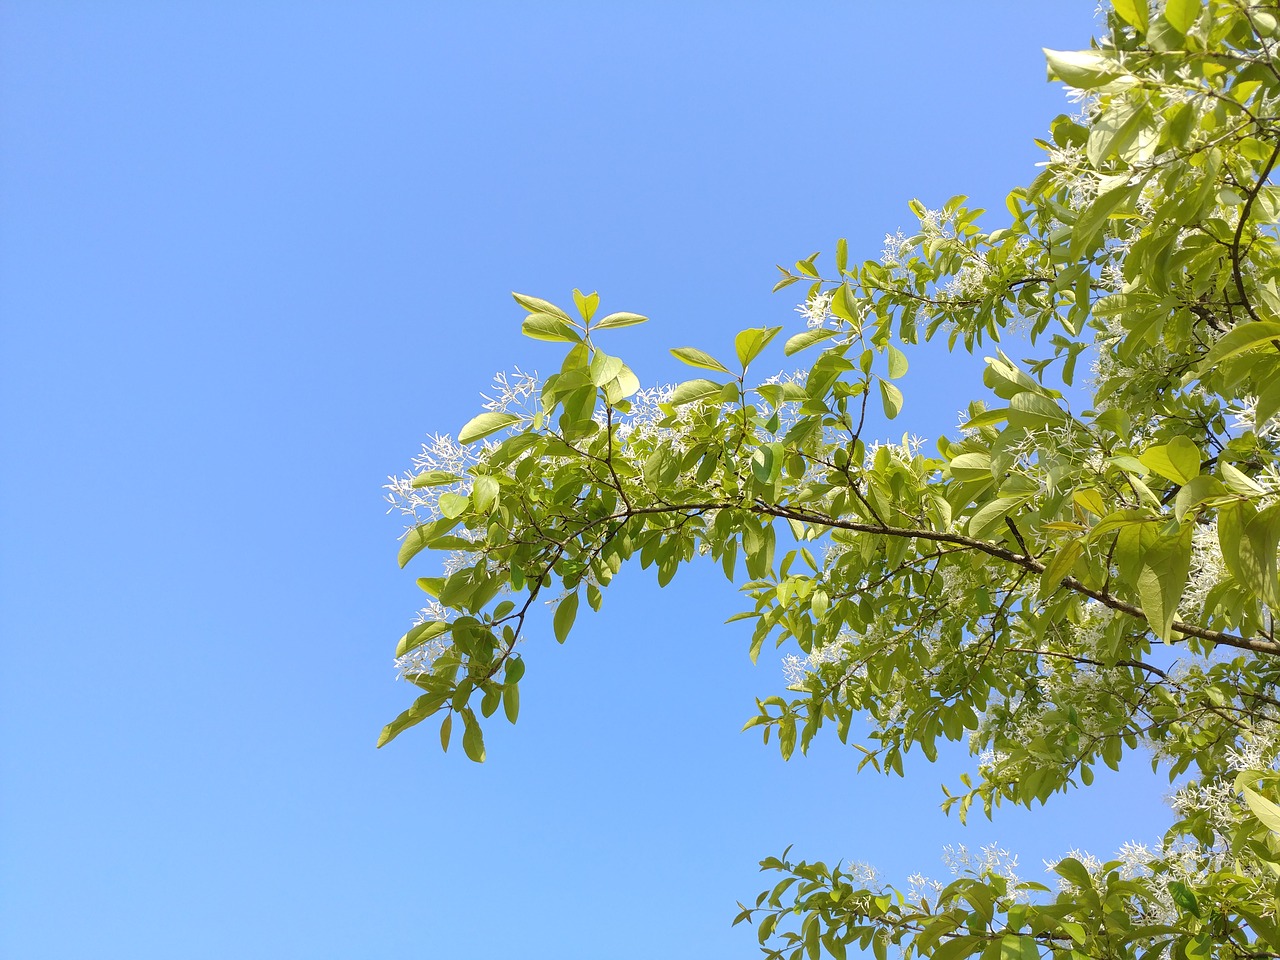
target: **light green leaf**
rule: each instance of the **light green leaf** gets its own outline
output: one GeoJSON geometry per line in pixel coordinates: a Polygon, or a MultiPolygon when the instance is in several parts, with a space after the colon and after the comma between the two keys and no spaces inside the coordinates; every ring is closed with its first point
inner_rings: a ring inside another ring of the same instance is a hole
{"type": "Polygon", "coordinates": [[[1114,214],[1132,205],[1141,190],[1140,186],[1121,185],[1102,194],[1092,201],[1084,210],[1071,233],[1070,250],[1072,257],[1078,257],[1089,248],[1090,244],[1114,214]]]}
{"type": "Polygon", "coordinates": [[[611,329],[640,324],[648,321],[647,317],[639,314],[626,312],[616,312],[605,317],[592,326],[592,330],[611,329]]]}
{"type": "Polygon", "coordinates": [[[575,592],[567,595],[558,603],[553,620],[554,634],[558,642],[563,643],[567,638],[575,620],[579,602],[579,595],[575,592]]]}
{"type": "Polygon", "coordinates": [[[1219,465],[1219,470],[1223,483],[1233,492],[1246,497],[1260,497],[1265,491],[1260,485],[1229,462],[1221,461],[1219,465]]]}
{"type": "Polygon", "coordinates": [[[1186,34],[1199,16],[1201,7],[1200,0],[1167,0],[1164,11],[1164,16],[1168,23],[1181,34],[1186,34]]]}
{"type": "Polygon", "coordinates": [[[444,518],[416,526],[407,533],[401,545],[398,555],[399,566],[403,568],[411,558],[422,550],[429,547],[432,543],[453,529],[457,524],[457,519],[444,518]]]}
{"type": "Polygon", "coordinates": [[[460,712],[464,722],[463,747],[468,758],[477,763],[483,763],[486,757],[482,731],[479,724],[470,708],[463,707],[460,712]]]}
{"type": "Polygon", "coordinates": [[[1039,599],[1044,600],[1054,593],[1061,586],[1062,582],[1069,574],[1083,552],[1084,542],[1078,539],[1071,539],[1059,548],[1047,565],[1041,576],[1039,592],[1039,599]]]}
{"type": "Polygon", "coordinates": [[[624,364],[616,377],[603,386],[607,402],[611,404],[616,404],[638,392],[640,388],[640,383],[638,378],[632,370],[624,364]]]}
{"type": "Polygon", "coordinates": [[[1142,611],[1154,633],[1166,642],[1170,639],[1172,623],[1186,584],[1190,566],[1192,547],[1192,524],[1186,524],[1177,536],[1160,538],[1142,554],[1141,567],[1136,583],[1142,611]]]}
{"type": "Polygon", "coordinates": [[[753,328],[739,332],[735,337],[735,348],[739,361],[744,369],[751,363],[777,334],[783,328],[779,327],[770,328],[753,328]]]}
{"type": "Polygon", "coordinates": [[[950,461],[950,467],[952,475],[961,481],[987,480],[991,479],[991,458],[987,453],[964,453],[957,456],[950,461]]]}
{"type": "Polygon", "coordinates": [[[458,441],[464,444],[476,441],[522,421],[522,417],[514,414],[499,412],[485,412],[473,418],[465,424],[459,432],[458,441]]]}
{"type": "Polygon", "coordinates": [[[1280,322],[1272,321],[1246,322],[1235,326],[1216,342],[1198,366],[1198,376],[1203,377],[1223,361],[1260,346],[1271,346],[1272,351],[1276,350],[1273,342],[1280,340],[1280,322]]]}
{"type": "Polygon", "coordinates": [[[440,510],[444,517],[451,519],[458,518],[465,512],[469,504],[469,497],[456,493],[445,493],[440,496],[439,501],[440,510]]]}
{"type": "Polygon", "coordinates": [[[455,483],[463,478],[447,471],[437,470],[427,470],[416,475],[411,482],[411,486],[416,489],[455,483]]]}
{"type": "Polygon", "coordinates": [[[1200,451],[1191,440],[1183,436],[1177,436],[1167,444],[1149,448],[1139,455],[1139,459],[1144,465],[1157,474],[1178,484],[1186,484],[1199,475],[1201,462],[1200,451]]]}
{"type": "Polygon", "coordinates": [[[588,323],[598,307],[599,301],[599,294],[595,292],[585,296],[580,290],[576,289],[573,292],[575,303],[584,322],[588,323]]]}
{"type": "Polygon", "coordinates": [[[497,503],[501,491],[497,480],[490,476],[481,476],[476,479],[473,487],[471,498],[477,511],[482,514],[488,514],[497,503]]]}
{"type": "Polygon", "coordinates": [[[752,473],[759,482],[767,484],[775,478],[775,470],[777,466],[775,452],[772,444],[765,444],[753,451],[750,462],[752,473]]]}
{"type": "Polygon", "coordinates": [[[1147,0],[1113,0],[1113,6],[1117,14],[1130,25],[1145,33],[1148,27],[1148,13],[1147,0]]]}
{"type": "Polygon", "coordinates": [[[509,722],[513,724],[517,722],[520,704],[519,688],[515,683],[509,682],[502,689],[502,702],[504,714],[509,722]]]}
{"type": "Polygon", "coordinates": [[[730,373],[727,367],[710,355],[698,349],[690,347],[672,348],[671,353],[678,359],[688,365],[724,373],[730,373]]]}
{"type": "Polygon", "coordinates": [[[532,314],[546,313],[567,322],[571,321],[569,315],[561,309],[548,301],[538,298],[512,292],[512,296],[519,304],[532,314]]]}
{"type": "Polygon", "coordinates": [[[1069,86],[1081,89],[1089,89],[1104,85],[1122,74],[1118,64],[1104,53],[1096,50],[1074,51],[1056,51],[1045,48],[1044,53],[1048,64],[1050,80],[1060,80],[1069,86]]]}
{"type": "Polygon", "coordinates": [[[566,342],[575,343],[580,341],[580,337],[569,324],[550,314],[533,314],[525,319],[522,325],[522,331],[524,335],[532,339],[551,342],[566,342]]]}
{"type": "Polygon", "coordinates": [[[1226,488],[1217,478],[1207,475],[1201,475],[1193,478],[1180,489],[1175,500],[1175,517],[1180,523],[1189,512],[1205,501],[1226,494],[1226,488]]]}
{"type": "Polygon", "coordinates": [[[905,354],[898,348],[891,344],[887,346],[888,367],[888,371],[890,379],[898,379],[905,375],[908,369],[908,360],[905,354]]]}
{"type": "Polygon", "coordinates": [[[809,330],[796,334],[789,338],[784,346],[784,354],[790,356],[812,345],[831,338],[837,335],[839,331],[828,328],[809,330]]]}
{"type": "Polygon", "coordinates": [[[970,537],[982,539],[997,529],[1005,529],[1004,519],[1013,511],[1025,502],[1026,496],[997,498],[984,505],[969,519],[968,530],[970,537]]]}
{"type": "Polygon", "coordinates": [[[395,656],[398,658],[447,632],[449,628],[448,623],[439,621],[428,621],[416,625],[401,637],[396,647],[395,656]]]}
{"type": "Polygon", "coordinates": [[[1073,491],[1072,496],[1074,502],[1084,510],[1098,517],[1104,517],[1107,513],[1106,504],[1098,490],[1091,488],[1086,488],[1073,491]]]}
{"type": "Polygon", "coordinates": [[[674,405],[680,405],[704,399],[719,394],[723,384],[704,379],[697,379],[684,382],[676,386],[672,394],[670,402],[674,405]]]}
{"type": "Polygon", "coordinates": [[[400,714],[382,729],[375,747],[380,748],[390,742],[404,730],[416,725],[438,710],[443,703],[436,694],[425,694],[418,697],[411,706],[400,714]]]}
{"type": "Polygon", "coordinates": [[[589,375],[591,382],[597,386],[603,386],[616,378],[624,367],[623,361],[619,358],[607,355],[603,351],[597,350],[593,352],[589,367],[589,375]]]}
{"type": "Polygon", "coordinates": [[[897,387],[886,380],[882,378],[878,380],[882,399],[883,408],[887,418],[894,419],[902,409],[904,398],[901,392],[897,387]]]}

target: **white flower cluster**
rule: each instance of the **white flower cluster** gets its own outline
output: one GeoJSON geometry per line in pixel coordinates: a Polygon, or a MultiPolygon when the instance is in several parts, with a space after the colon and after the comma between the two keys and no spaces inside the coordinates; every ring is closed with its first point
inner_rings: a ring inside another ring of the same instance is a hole
{"type": "MultiPolygon", "coordinates": [[[[980,847],[979,854],[975,856],[964,844],[944,846],[943,861],[955,876],[969,875],[977,877],[996,876],[1004,878],[1011,887],[1021,882],[1016,870],[1018,866],[1018,856],[994,843],[980,847]]],[[[1015,899],[1026,899],[1025,894],[1015,896],[1015,899]]]]}
{"type": "Polygon", "coordinates": [[[536,373],[526,373],[517,367],[511,372],[500,372],[494,376],[492,391],[494,395],[482,394],[484,410],[492,412],[510,412],[514,410],[531,416],[536,412],[535,408],[541,385],[536,373]]]}
{"type": "Polygon", "coordinates": [[[838,326],[838,322],[830,310],[834,293],[829,291],[816,293],[794,309],[805,318],[808,328],[814,329],[828,325],[838,326]]]}
{"type": "Polygon", "coordinates": [[[1048,159],[1036,165],[1048,168],[1056,185],[1067,192],[1069,207],[1078,210],[1092,201],[1098,194],[1099,176],[1089,162],[1083,149],[1073,145],[1062,147],[1054,145],[1047,148],[1048,159]]]}
{"type": "Polygon", "coordinates": [[[957,300],[972,300],[980,298],[986,294],[989,281],[993,271],[984,254],[975,254],[948,279],[942,290],[944,296],[957,300]]]}
{"type": "Polygon", "coordinates": [[[1253,432],[1259,440],[1271,440],[1280,436],[1280,416],[1273,415],[1261,423],[1257,423],[1257,397],[1245,397],[1230,407],[1231,427],[1242,433],[1253,432]]]}
{"type": "MultiPolygon", "coordinates": [[[[420,674],[429,673],[435,660],[444,652],[452,646],[451,640],[446,637],[438,637],[395,659],[394,664],[397,671],[397,679],[406,680],[420,674]]],[[[414,625],[430,622],[441,622],[450,619],[449,612],[436,601],[432,600],[420,610],[414,625]]]]}
{"type": "Polygon", "coordinates": [[[887,449],[891,458],[909,464],[918,455],[925,444],[925,439],[913,434],[905,433],[900,443],[874,441],[867,447],[864,462],[864,469],[872,469],[879,449],[887,449]]]}
{"type": "Polygon", "coordinates": [[[1206,612],[1204,607],[1209,591],[1229,574],[1222,554],[1218,534],[1216,518],[1208,522],[1197,524],[1193,531],[1191,564],[1189,577],[1178,607],[1178,614],[1185,619],[1197,619],[1206,612]]]}
{"type": "Polygon", "coordinates": [[[848,642],[842,639],[812,649],[810,653],[803,657],[796,654],[788,654],[781,660],[783,673],[790,689],[802,689],[808,676],[824,664],[839,663],[849,654],[848,642]]]}
{"type": "Polygon", "coordinates": [[[413,469],[400,477],[390,476],[384,488],[388,492],[384,498],[389,505],[387,513],[398,509],[402,514],[411,517],[415,524],[431,520],[439,516],[438,502],[441,495],[450,492],[465,492],[469,487],[469,482],[461,480],[456,483],[415,489],[412,484],[415,476],[425,471],[436,470],[464,477],[469,469],[479,462],[482,448],[460,444],[446,434],[428,436],[420,451],[412,460],[413,469]]]}

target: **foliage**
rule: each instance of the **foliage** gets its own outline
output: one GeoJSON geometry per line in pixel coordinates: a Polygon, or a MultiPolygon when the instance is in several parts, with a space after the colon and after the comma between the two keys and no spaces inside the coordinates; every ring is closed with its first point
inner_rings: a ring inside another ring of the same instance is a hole
{"type": "Polygon", "coordinates": [[[783,354],[813,357],[799,374],[759,380],[752,375],[782,328],[744,329],[718,357],[689,346],[672,351],[698,375],[670,389],[645,389],[610,345],[613,330],[645,319],[625,312],[597,318],[598,297],[575,291],[573,310],[521,295],[528,336],[566,345],[563,367],[542,384],[516,371],[455,442],[437,437],[391,498],[417,520],[399,551],[402,566],[424,549],[448,553],[444,575],[418,579],[433,603],[396,649],[403,675],[423,692],[383,733],[379,745],[438,712],[446,750],[457,715],[467,756],[485,758],[480,716],[517,716],[524,661],[518,642],[534,601],[555,596],[554,635],[564,642],[584,599],[594,610],[627,561],[655,567],[661,585],[697,556],[709,555],[751,600],[753,658],[766,641],[794,643],[786,693],[764,699],[750,722],[787,757],[827,727],[846,741],[855,715],[872,720],[862,765],[902,775],[904,754],[917,748],[932,761],[940,740],[966,743],[976,762],[943,803],[959,815],[1045,801],[1137,753],[1176,779],[1175,822],[1157,850],[1130,846],[1112,863],[1071,857],[1057,863],[1058,889],[1017,880],[993,857],[965,864],[950,885],[881,886],[854,868],[767,858],[779,882],[742,910],[769,957],[844,957],[851,947],[946,958],[1280,956],[1279,649],[1272,616],[1280,603],[1280,263],[1276,236],[1280,191],[1269,182],[1280,153],[1280,8],[1236,0],[1114,0],[1105,37],[1083,52],[1047,52],[1050,75],[1072,89],[1081,113],[1053,120],[1040,175],[1008,195],[1002,226],[988,231],[962,196],[934,211],[914,202],[918,230],[890,237],[881,259],[853,262],[842,240],[825,274],[815,254],[782,271],[779,288],[801,283],[808,328],[784,340],[783,354]],[[897,416],[910,346],[934,338],[963,351],[988,350],[983,392],[956,433],[927,453],[919,442],[867,443],[868,405],[897,416]],[[1037,354],[1020,365],[998,348],[1012,333],[1037,354]]]}

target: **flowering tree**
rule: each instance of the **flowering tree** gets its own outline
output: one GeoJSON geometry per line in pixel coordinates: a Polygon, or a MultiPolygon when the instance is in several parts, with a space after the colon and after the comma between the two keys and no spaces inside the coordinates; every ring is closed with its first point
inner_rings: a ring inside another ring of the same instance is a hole
{"type": "Polygon", "coordinates": [[[1280,153],[1280,8],[1271,0],[1114,0],[1106,37],[1084,52],[1047,52],[1050,74],[1071,88],[1082,112],[1053,121],[1042,173],[1009,195],[1001,225],[988,231],[961,197],[934,211],[913,203],[919,229],[889,238],[882,259],[856,263],[840,241],[828,272],[812,256],[783,271],[778,287],[802,284],[807,328],[783,340],[782,353],[813,358],[802,372],[760,380],[754,373],[782,328],[745,329],[717,356],[689,346],[672,352],[702,375],[666,389],[644,389],[611,345],[615,329],[644,322],[634,313],[597,314],[598,297],[575,292],[571,309],[519,294],[526,335],[566,345],[563,366],[543,383],[516,371],[457,440],[436,439],[390,496],[415,521],[399,550],[402,566],[424,549],[447,553],[443,574],[417,581],[433,601],[396,649],[402,675],[423,692],[382,734],[380,744],[436,713],[446,749],[456,718],[467,756],[484,759],[481,717],[518,715],[525,621],[535,602],[553,599],[556,639],[568,637],[583,599],[595,610],[628,561],[655,567],[662,585],[697,555],[710,555],[751,600],[753,658],[767,640],[793,645],[785,692],[763,699],[750,721],[788,757],[827,727],[846,741],[856,714],[871,719],[862,765],[899,774],[911,748],[933,760],[940,739],[967,743],[975,761],[943,803],[959,815],[1046,800],[1139,753],[1177,780],[1173,825],[1155,850],[1131,845],[1111,863],[1072,856],[1056,864],[1057,889],[1016,880],[995,857],[962,864],[954,882],[882,886],[852,867],[766,858],[778,882],[741,911],[770,957],[844,957],[851,944],[884,957],[890,944],[936,958],[1280,957],[1280,643],[1275,636],[1280,532],[1280,191],[1269,181],[1280,153]],[[956,349],[989,351],[983,385],[957,433],[935,445],[874,443],[864,433],[870,403],[896,417],[911,346],[935,338],[956,349]],[[1016,328],[1039,357],[1019,365],[997,347],[1016,328]],[[1082,356],[1091,368],[1085,409],[1067,402],[1082,356]]]}

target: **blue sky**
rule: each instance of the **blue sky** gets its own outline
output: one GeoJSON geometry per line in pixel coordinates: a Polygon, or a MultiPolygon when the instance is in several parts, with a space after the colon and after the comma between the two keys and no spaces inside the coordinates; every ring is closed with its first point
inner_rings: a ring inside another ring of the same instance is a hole
{"type": "MultiPolygon", "coordinates": [[[[497,369],[553,367],[554,348],[522,339],[512,289],[566,302],[572,287],[601,291],[603,309],[646,312],[652,323],[616,334],[615,347],[649,383],[683,376],[667,346],[723,347],[743,326],[798,322],[790,292],[772,297],[773,267],[848,238],[854,255],[877,256],[883,235],[909,222],[906,201],[966,193],[999,211],[1003,191],[1034,176],[1035,138],[1066,105],[1045,80],[1040,47],[1080,47],[1091,33],[1093,2],[727,4],[62,3],[0,2],[0,408],[3,412],[0,724],[0,954],[16,958],[716,958],[754,955],[754,937],[728,921],[762,885],[755,862],[794,842],[800,856],[865,860],[897,880],[917,870],[943,877],[942,845],[1002,841],[1039,880],[1042,860],[1078,844],[1102,853],[1162,830],[1161,785],[1136,769],[1034,813],[1012,811],[964,829],[936,809],[946,772],[915,758],[904,781],[853,775],[858,755],[829,738],[787,765],[740,727],[759,697],[782,689],[777,660],[747,660],[748,627],[721,623],[744,605],[724,579],[695,570],[660,592],[650,571],[623,577],[562,648],[544,631],[529,642],[520,725],[490,732],[485,766],[441,753],[429,724],[374,752],[377,731],[413,697],[394,677],[391,652],[421,596],[394,558],[401,520],[384,515],[380,487],[430,432],[457,432],[497,369]]],[[[904,417],[883,433],[936,435],[979,390],[974,362],[925,350],[912,355],[904,417]]]]}

